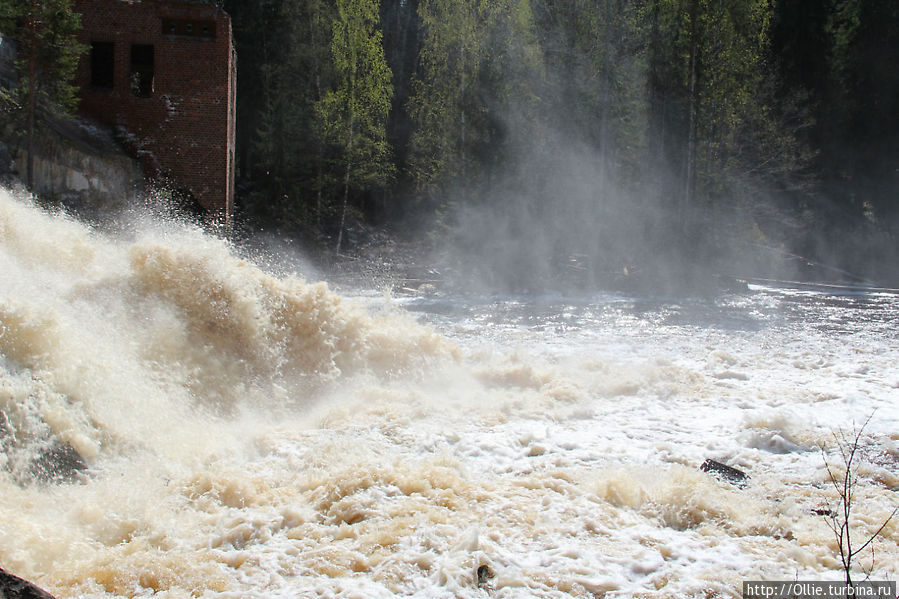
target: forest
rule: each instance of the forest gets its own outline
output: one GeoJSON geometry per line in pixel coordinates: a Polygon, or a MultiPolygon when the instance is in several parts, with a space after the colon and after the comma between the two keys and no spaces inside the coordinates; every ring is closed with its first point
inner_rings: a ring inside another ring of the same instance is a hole
{"type": "MultiPolygon", "coordinates": [[[[350,255],[376,231],[411,241],[493,284],[516,288],[570,274],[584,284],[600,284],[623,272],[670,273],[677,278],[694,269],[750,276],[803,277],[899,286],[899,68],[899,4],[875,0],[235,0],[215,0],[231,14],[238,55],[238,221],[244,230],[264,230],[298,239],[332,256],[350,255]]],[[[70,7],[70,0],[46,0],[40,5],[70,7]]],[[[0,0],[7,13],[17,4],[0,0]]]]}
{"type": "Polygon", "coordinates": [[[545,276],[570,263],[581,263],[589,276],[656,263],[659,256],[703,264],[751,258],[739,268],[760,273],[786,255],[807,267],[824,265],[832,278],[888,280],[896,276],[899,175],[899,4],[874,0],[266,0],[251,3],[223,0],[232,18],[239,56],[238,130],[245,217],[292,228],[312,228],[339,252],[346,248],[347,218],[424,238],[460,250],[460,262],[489,263],[494,277],[545,276]]]}

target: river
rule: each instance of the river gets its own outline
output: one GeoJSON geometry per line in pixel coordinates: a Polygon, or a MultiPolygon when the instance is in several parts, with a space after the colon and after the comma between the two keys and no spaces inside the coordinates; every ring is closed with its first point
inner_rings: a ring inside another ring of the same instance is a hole
{"type": "MultiPolygon", "coordinates": [[[[899,482],[899,297],[890,293],[824,293],[752,286],[747,291],[703,299],[602,294],[571,296],[393,296],[386,292],[341,289],[274,272],[220,240],[187,227],[136,220],[110,235],[61,215],[51,215],[0,190],[0,567],[40,585],[58,597],[356,597],[369,599],[393,597],[738,597],[744,580],[841,580],[843,573],[830,515],[842,513],[827,467],[839,478],[844,470],[839,451],[859,436],[850,524],[855,549],[876,532],[897,505],[899,482]],[[86,468],[66,473],[46,457],[54,446],[76,451],[86,468]],[[737,484],[699,469],[708,458],[735,467],[748,477],[737,484]]],[[[853,562],[855,578],[899,580],[899,524],[896,517],[853,562]]]]}

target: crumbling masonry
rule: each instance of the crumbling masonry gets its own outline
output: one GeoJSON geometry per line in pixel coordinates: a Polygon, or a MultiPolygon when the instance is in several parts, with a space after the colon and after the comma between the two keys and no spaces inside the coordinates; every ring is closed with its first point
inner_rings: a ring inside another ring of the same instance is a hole
{"type": "Polygon", "coordinates": [[[218,220],[229,223],[233,212],[236,90],[236,59],[229,16],[219,7],[203,2],[152,0],[75,0],[75,9],[83,15],[80,41],[89,48],[79,68],[77,84],[81,87],[81,111],[87,116],[112,128],[141,163],[148,177],[166,183],[182,195],[193,199],[200,208],[218,220]]]}

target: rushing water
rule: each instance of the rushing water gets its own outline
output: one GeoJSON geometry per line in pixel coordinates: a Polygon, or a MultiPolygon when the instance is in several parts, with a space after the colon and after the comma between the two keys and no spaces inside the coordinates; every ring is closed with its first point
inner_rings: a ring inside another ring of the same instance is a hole
{"type": "MultiPolygon", "coordinates": [[[[50,216],[0,190],[0,566],[65,597],[737,597],[742,579],[833,580],[843,576],[826,510],[838,507],[824,462],[841,471],[835,441],[869,420],[861,440],[851,526],[857,548],[895,509],[899,484],[899,357],[896,328],[899,298],[889,294],[833,295],[760,288],[711,300],[641,299],[609,295],[589,297],[394,298],[370,294],[342,297],[321,284],[274,276],[217,240],[181,226],[136,226],[110,237],[61,216],[50,216]],[[51,444],[74,448],[88,466],[72,480],[48,480],[39,467],[51,444]],[[699,470],[709,457],[736,467],[752,478],[741,488],[699,470]]],[[[899,579],[899,517],[886,524],[874,548],[855,557],[856,573],[878,580],[899,579]]]]}

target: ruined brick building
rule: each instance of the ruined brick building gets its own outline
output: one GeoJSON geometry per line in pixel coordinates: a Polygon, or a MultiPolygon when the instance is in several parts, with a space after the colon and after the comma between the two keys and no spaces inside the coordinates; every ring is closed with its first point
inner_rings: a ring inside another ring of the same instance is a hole
{"type": "Polygon", "coordinates": [[[79,68],[77,83],[81,89],[81,110],[86,116],[111,127],[134,155],[139,158],[148,177],[164,181],[218,219],[229,223],[233,211],[236,90],[236,58],[229,16],[220,8],[208,3],[187,0],[75,0],[75,9],[82,14],[83,29],[78,36],[89,49],[79,68]]]}

